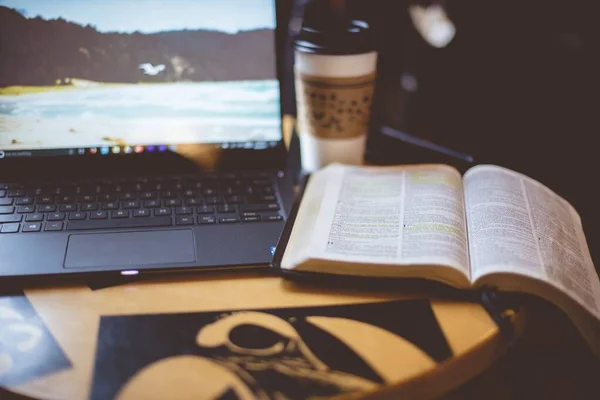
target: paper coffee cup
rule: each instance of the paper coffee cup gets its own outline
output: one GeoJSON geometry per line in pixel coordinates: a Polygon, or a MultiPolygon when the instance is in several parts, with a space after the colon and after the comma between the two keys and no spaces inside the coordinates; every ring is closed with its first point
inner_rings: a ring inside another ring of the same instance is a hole
{"type": "Polygon", "coordinates": [[[302,165],[305,172],[311,172],[333,162],[358,165],[363,162],[369,125],[376,73],[377,52],[352,55],[321,55],[296,51],[295,71],[298,115],[298,129],[300,138],[302,165]]]}
{"type": "Polygon", "coordinates": [[[357,165],[363,162],[371,113],[376,76],[377,62],[377,53],[372,46],[368,24],[362,21],[344,19],[343,15],[336,14],[322,1],[313,1],[305,10],[305,19],[301,30],[295,41],[295,64],[294,68],[298,123],[302,164],[304,171],[309,173],[334,162],[357,165]]]}

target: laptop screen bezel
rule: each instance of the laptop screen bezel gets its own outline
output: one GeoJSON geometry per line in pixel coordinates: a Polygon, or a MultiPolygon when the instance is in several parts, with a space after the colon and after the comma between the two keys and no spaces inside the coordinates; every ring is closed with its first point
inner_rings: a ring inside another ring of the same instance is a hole
{"type": "MultiPolygon", "coordinates": [[[[201,159],[192,160],[174,152],[164,152],[166,153],[114,154],[106,156],[78,155],[68,156],[16,157],[0,159],[0,182],[22,180],[34,180],[57,179],[75,177],[92,177],[150,174],[175,173],[196,170],[207,164],[201,159]]],[[[218,151],[218,156],[211,166],[203,168],[218,170],[285,169],[287,151],[283,138],[283,110],[282,106],[284,66],[283,57],[286,36],[287,32],[280,0],[273,0],[276,14],[275,35],[276,73],[279,85],[280,113],[279,129],[281,133],[281,137],[276,146],[259,150],[242,148],[220,148],[216,150],[217,144],[197,144],[199,155],[218,151]]]]}

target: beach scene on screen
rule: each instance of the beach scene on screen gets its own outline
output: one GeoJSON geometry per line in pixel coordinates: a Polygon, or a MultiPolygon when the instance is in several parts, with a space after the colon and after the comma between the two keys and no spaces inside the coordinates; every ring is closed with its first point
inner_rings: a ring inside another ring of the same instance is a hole
{"type": "Polygon", "coordinates": [[[130,145],[207,143],[280,140],[280,94],[275,65],[275,11],[272,0],[178,0],[164,1],[142,0],[89,0],[84,2],[25,0],[0,0],[0,47],[3,51],[0,67],[0,150],[38,149],[130,145]]]}

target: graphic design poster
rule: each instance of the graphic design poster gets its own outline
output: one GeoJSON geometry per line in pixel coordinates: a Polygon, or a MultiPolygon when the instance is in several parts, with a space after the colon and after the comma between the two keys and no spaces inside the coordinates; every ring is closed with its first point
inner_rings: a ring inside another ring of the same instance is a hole
{"type": "Polygon", "coordinates": [[[157,399],[161,396],[224,399],[252,398],[269,399],[321,398],[374,389],[387,381],[395,365],[401,364],[403,351],[407,347],[433,362],[442,362],[452,354],[428,302],[424,300],[412,300],[337,306],[190,313],[103,317],[100,325],[95,369],[91,394],[92,399],[118,398],[131,399],[146,396],[151,392],[157,399]]]}

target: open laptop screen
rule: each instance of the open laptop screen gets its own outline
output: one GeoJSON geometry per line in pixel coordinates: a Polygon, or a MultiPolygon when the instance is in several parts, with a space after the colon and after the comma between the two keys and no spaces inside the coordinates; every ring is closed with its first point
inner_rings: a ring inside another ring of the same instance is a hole
{"type": "Polygon", "coordinates": [[[84,1],[0,0],[0,158],[45,155],[101,155],[168,151],[185,144],[213,144],[226,148],[256,148],[275,147],[281,139],[280,91],[276,73],[275,30],[275,0],[88,0],[84,1]]]}

